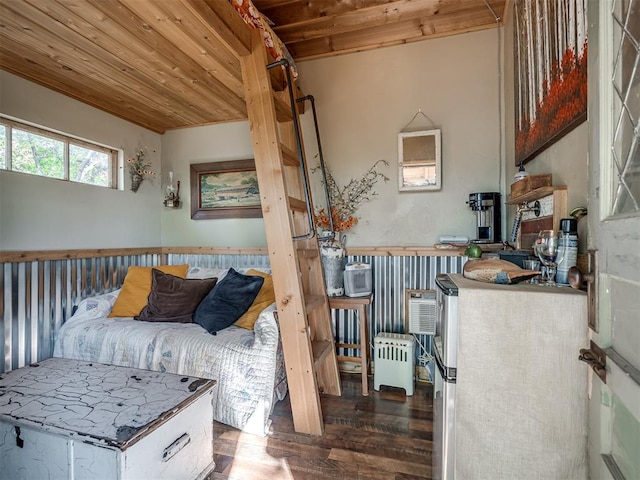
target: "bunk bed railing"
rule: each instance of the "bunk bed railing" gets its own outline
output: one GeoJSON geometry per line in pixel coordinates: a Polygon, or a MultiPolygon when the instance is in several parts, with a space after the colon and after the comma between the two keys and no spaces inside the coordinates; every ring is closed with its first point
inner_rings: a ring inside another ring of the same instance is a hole
{"type": "Polygon", "coordinates": [[[327,206],[329,224],[330,228],[331,236],[335,236],[333,221],[333,217],[331,214],[331,204],[327,180],[326,169],[321,142],[315,103],[315,98],[311,95],[307,95],[297,99],[296,103],[303,103],[309,101],[311,105],[315,131],[316,141],[317,144],[319,161],[322,178],[323,191],[325,199],[325,203],[327,206]]]}

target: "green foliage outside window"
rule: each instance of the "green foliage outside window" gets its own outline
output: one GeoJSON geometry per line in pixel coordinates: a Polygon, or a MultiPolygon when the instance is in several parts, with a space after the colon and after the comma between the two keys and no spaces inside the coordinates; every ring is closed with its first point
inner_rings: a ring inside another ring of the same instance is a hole
{"type": "Polygon", "coordinates": [[[0,125],[0,168],[4,169],[5,167],[6,169],[6,128],[4,125],[0,125]]]}
{"type": "Polygon", "coordinates": [[[12,170],[27,173],[43,176],[64,179],[64,143],[53,139],[23,131],[14,128],[12,131],[12,170]]]}
{"type": "Polygon", "coordinates": [[[111,168],[115,168],[116,152],[112,150],[97,146],[93,149],[89,144],[61,135],[52,133],[50,137],[44,130],[28,127],[20,128],[21,124],[11,122],[4,125],[0,124],[0,168],[14,171],[94,185],[107,187],[116,186],[110,184],[111,168]],[[7,135],[11,135],[11,152],[6,152],[7,135]],[[5,158],[7,153],[11,155],[10,159],[5,158]]]}
{"type": "Polygon", "coordinates": [[[70,145],[69,152],[69,176],[71,181],[85,183],[102,186],[109,186],[109,155],[105,153],[74,145],[70,145]]]}

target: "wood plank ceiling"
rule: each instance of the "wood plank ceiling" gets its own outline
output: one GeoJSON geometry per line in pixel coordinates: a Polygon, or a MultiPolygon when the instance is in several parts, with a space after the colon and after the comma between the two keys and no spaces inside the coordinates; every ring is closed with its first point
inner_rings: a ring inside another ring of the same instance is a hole
{"type": "MultiPolygon", "coordinates": [[[[0,68],[158,133],[171,129],[246,119],[246,109],[239,58],[249,50],[249,31],[230,4],[221,0],[0,0],[0,68]]],[[[272,27],[286,45],[297,61],[348,53],[494,27],[498,24],[494,16],[503,17],[506,0],[319,0],[254,0],[256,7],[273,23],[272,27]]]]}
{"type": "Polygon", "coordinates": [[[501,19],[505,13],[506,0],[281,0],[252,0],[259,11],[273,23],[272,27],[280,39],[285,43],[295,60],[299,61],[367,50],[383,47],[496,27],[496,17],[501,19]]]}

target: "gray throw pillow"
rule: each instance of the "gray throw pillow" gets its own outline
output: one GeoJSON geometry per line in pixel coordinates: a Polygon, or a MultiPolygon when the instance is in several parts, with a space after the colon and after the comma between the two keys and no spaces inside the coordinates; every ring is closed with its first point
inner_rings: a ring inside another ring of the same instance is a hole
{"type": "Polygon", "coordinates": [[[202,300],[216,284],[218,278],[204,279],[185,279],[153,269],[152,274],[152,285],[147,304],[138,316],[133,317],[137,320],[159,322],[192,323],[195,310],[202,300]]]}

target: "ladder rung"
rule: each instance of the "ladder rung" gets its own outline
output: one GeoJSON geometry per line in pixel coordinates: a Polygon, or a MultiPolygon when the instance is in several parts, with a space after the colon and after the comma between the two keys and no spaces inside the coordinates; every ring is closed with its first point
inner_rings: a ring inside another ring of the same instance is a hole
{"type": "Polygon", "coordinates": [[[321,340],[315,340],[311,342],[312,346],[312,351],[315,369],[317,370],[318,366],[327,356],[327,355],[333,351],[333,347],[331,341],[321,340]]]}
{"type": "Polygon", "coordinates": [[[289,204],[291,209],[303,212],[306,212],[307,207],[306,202],[300,199],[293,197],[289,197],[289,204]]]}
{"type": "Polygon", "coordinates": [[[276,117],[278,122],[288,122],[292,121],[292,114],[291,107],[285,102],[278,97],[279,96],[273,95],[274,100],[276,112],[276,117]]]}
{"type": "Polygon", "coordinates": [[[286,146],[281,144],[281,148],[283,159],[284,164],[290,166],[299,167],[300,163],[296,153],[291,149],[286,146]]]}
{"type": "Polygon", "coordinates": [[[300,248],[297,250],[299,258],[300,257],[309,259],[310,258],[314,258],[318,257],[319,253],[320,252],[316,249],[308,248],[300,248]]]}
{"type": "Polygon", "coordinates": [[[305,305],[307,313],[311,312],[311,311],[320,306],[323,305],[325,297],[324,296],[309,294],[305,294],[305,305]]]}

